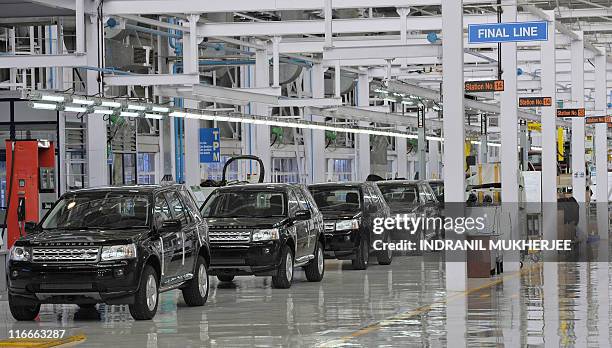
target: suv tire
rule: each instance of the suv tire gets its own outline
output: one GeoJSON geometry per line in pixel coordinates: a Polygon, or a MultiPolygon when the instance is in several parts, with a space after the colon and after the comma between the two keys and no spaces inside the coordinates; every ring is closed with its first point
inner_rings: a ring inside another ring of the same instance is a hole
{"type": "Polygon", "coordinates": [[[272,284],[274,288],[286,289],[291,287],[291,283],[293,278],[293,254],[289,246],[285,245],[282,252],[281,257],[281,262],[277,270],[276,275],[272,276],[272,284]]]}
{"type": "Polygon", "coordinates": [[[206,261],[203,256],[198,256],[194,271],[194,275],[192,279],[188,281],[186,286],[182,290],[183,297],[187,306],[202,306],[206,303],[209,292],[209,281],[206,261]]]}
{"type": "Polygon", "coordinates": [[[313,260],[306,266],[304,268],[307,280],[311,282],[320,282],[323,278],[325,270],[324,261],[323,249],[323,245],[321,242],[317,242],[317,247],[315,251],[315,256],[313,260]]]}
{"type": "Polygon", "coordinates": [[[217,275],[218,280],[222,282],[229,282],[233,281],[234,277],[233,275],[217,275]]]}
{"type": "MultiPolygon", "coordinates": [[[[388,248],[386,249],[388,250],[382,250],[378,251],[377,256],[377,258],[378,264],[383,265],[390,265],[392,262],[393,255],[393,251],[388,248]]],[[[391,243],[391,238],[389,232],[385,238],[385,242],[387,243],[391,243]]]]}
{"type": "Polygon", "coordinates": [[[156,272],[151,265],[146,265],[143,270],[138,291],[135,294],[134,304],[129,305],[130,313],[135,320],[151,320],[155,315],[158,307],[159,299],[159,280],[156,272]]]}
{"type": "Polygon", "coordinates": [[[352,261],[352,265],[354,269],[359,270],[363,270],[367,269],[369,261],[369,243],[366,237],[360,238],[360,243],[354,257],[352,261]]]}
{"type": "Polygon", "coordinates": [[[10,311],[12,315],[16,320],[21,321],[29,321],[33,320],[38,316],[40,309],[40,304],[32,305],[19,305],[13,304],[14,300],[13,301],[13,296],[9,294],[9,303],[10,311]]]}

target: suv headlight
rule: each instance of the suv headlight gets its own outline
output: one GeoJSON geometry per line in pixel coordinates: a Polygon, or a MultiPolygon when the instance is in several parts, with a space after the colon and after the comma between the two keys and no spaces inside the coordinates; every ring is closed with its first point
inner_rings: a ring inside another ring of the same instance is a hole
{"type": "Polygon", "coordinates": [[[117,260],[122,259],[129,259],[136,258],[136,244],[126,244],[128,245],[123,245],[103,246],[101,256],[101,261],[117,260]]]}
{"type": "Polygon", "coordinates": [[[272,228],[274,229],[265,229],[257,230],[253,231],[252,236],[252,240],[255,241],[261,241],[278,240],[280,235],[278,229],[276,228],[272,228]]]}
{"type": "Polygon", "coordinates": [[[359,229],[359,220],[357,219],[350,219],[352,220],[347,220],[337,221],[336,224],[336,230],[338,231],[351,230],[359,229]]]}
{"type": "Polygon", "coordinates": [[[17,261],[29,261],[31,257],[31,255],[28,248],[20,246],[13,246],[10,251],[10,260],[17,261]]]}

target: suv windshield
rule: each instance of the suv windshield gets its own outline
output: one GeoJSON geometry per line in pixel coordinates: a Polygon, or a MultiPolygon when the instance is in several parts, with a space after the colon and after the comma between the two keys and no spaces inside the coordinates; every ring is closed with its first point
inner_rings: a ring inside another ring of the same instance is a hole
{"type": "Polygon", "coordinates": [[[89,228],[108,229],[124,229],[144,227],[149,227],[149,200],[146,195],[135,192],[85,192],[66,196],[59,201],[42,223],[42,229],[85,229],[89,228]]]}
{"type": "Polygon", "coordinates": [[[310,190],[318,207],[322,211],[330,211],[355,212],[360,210],[361,204],[361,194],[359,188],[345,187],[340,188],[336,187],[311,187],[310,190]]]}
{"type": "Polygon", "coordinates": [[[208,218],[217,217],[251,217],[255,218],[270,217],[283,217],[287,216],[287,201],[284,193],[277,191],[243,191],[229,192],[226,191],[222,192],[215,192],[208,198],[203,207],[201,212],[203,216],[208,218]]]}
{"type": "Polygon", "coordinates": [[[379,189],[383,194],[385,200],[390,207],[396,206],[400,207],[404,205],[415,205],[419,203],[419,193],[417,185],[412,184],[408,184],[392,185],[387,184],[383,185],[379,185],[379,189]]]}

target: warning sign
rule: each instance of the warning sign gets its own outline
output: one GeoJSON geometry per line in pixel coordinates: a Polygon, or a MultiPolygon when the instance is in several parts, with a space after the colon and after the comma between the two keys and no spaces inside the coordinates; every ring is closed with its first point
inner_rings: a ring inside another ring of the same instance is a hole
{"type": "Polygon", "coordinates": [[[548,107],[552,106],[552,98],[550,97],[521,97],[523,98],[519,98],[519,107],[548,107]]]}
{"type": "Polygon", "coordinates": [[[499,92],[504,91],[504,80],[488,80],[484,81],[471,81],[465,82],[465,92],[499,92]]]}
{"type": "Polygon", "coordinates": [[[583,108],[579,108],[575,109],[557,109],[557,117],[585,117],[585,109],[583,108]]]}

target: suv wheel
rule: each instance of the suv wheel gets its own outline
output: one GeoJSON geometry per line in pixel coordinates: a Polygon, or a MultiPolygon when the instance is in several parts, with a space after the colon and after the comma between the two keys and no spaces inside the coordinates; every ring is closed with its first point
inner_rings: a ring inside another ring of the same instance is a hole
{"type": "Polygon", "coordinates": [[[34,320],[38,316],[40,309],[40,304],[32,305],[18,305],[14,304],[15,300],[14,300],[12,295],[9,294],[9,299],[8,297],[9,303],[10,311],[12,315],[16,320],[21,321],[29,321],[34,320]]]}
{"type": "Polygon", "coordinates": [[[209,291],[209,285],[207,267],[206,261],[202,256],[198,256],[193,278],[187,282],[187,286],[182,289],[183,298],[188,306],[201,306],[206,303],[209,291]]]}
{"type": "MultiPolygon", "coordinates": [[[[390,265],[392,261],[393,255],[393,251],[391,250],[387,247],[386,250],[380,250],[377,255],[377,260],[380,265],[390,265]]],[[[387,243],[391,243],[391,238],[389,233],[385,238],[385,242],[387,243]]]]}
{"type": "Polygon", "coordinates": [[[129,305],[130,313],[135,320],[148,320],[154,317],[157,311],[159,296],[159,283],[157,274],[151,265],[146,265],[141,276],[139,289],[135,294],[134,304],[129,305]]]}
{"type": "Polygon", "coordinates": [[[317,242],[317,247],[315,251],[315,256],[313,260],[306,266],[304,268],[307,280],[311,282],[320,282],[323,278],[325,269],[324,263],[323,246],[321,242],[317,242]]]}
{"type": "Polygon", "coordinates": [[[290,288],[293,277],[293,255],[291,250],[289,246],[285,245],[282,254],[281,259],[281,263],[277,270],[277,274],[274,276],[272,276],[272,283],[274,288],[279,288],[283,289],[290,288]]]}
{"type": "Polygon", "coordinates": [[[367,238],[361,238],[359,246],[352,262],[353,268],[359,270],[363,270],[367,269],[369,261],[369,243],[367,238]]]}
{"type": "Polygon", "coordinates": [[[222,282],[229,282],[233,281],[234,277],[233,275],[217,275],[218,280],[222,282]]]}

